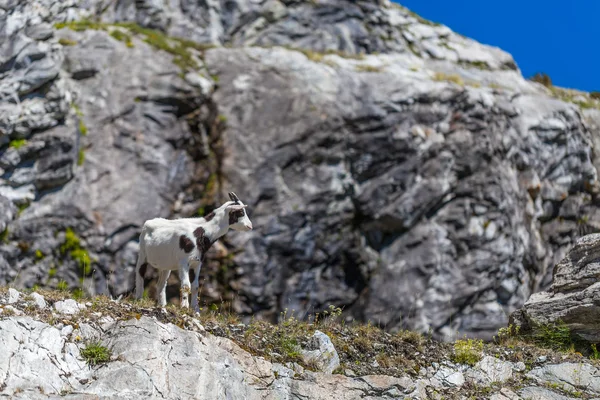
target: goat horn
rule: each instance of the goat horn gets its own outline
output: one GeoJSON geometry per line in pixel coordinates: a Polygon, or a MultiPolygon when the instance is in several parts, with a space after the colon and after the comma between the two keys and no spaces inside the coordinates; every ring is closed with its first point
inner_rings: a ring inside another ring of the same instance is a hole
{"type": "Polygon", "coordinates": [[[239,198],[237,196],[234,192],[230,192],[230,196],[232,201],[239,201],[239,198]]]}

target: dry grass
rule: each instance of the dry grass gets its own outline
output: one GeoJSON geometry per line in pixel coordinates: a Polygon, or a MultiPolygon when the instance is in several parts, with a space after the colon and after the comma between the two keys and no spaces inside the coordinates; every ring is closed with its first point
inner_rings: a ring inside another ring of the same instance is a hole
{"type": "Polygon", "coordinates": [[[458,85],[463,86],[465,84],[463,80],[459,75],[455,74],[446,74],[442,72],[436,72],[434,75],[433,80],[436,81],[442,81],[454,83],[458,85]]]}
{"type": "MultiPolygon", "coordinates": [[[[351,371],[357,375],[381,374],[400,377],[407,374],[416,377],[423,368],[455,358],[456,351],[454,343],[442,343],[414,331],[387,332],[374,325],[361,323],[345,324],[340,321],[341,310],[335,307],[314,316],[311,321],[300,320],[283,313],[278,324],[256,319],[244,325],[225,303],[221,307],[214,305],[196,314],[189,309],[185,310],[171,304],[162,309],[156,306],[154,300],[125,298],[118,302],[106,296],[98,296],[79,300],[89,306],[76,316],[56,316],[49,307],[42,311],[32,305],[28,292],[21,290],[25,294],[15,307],[25,314],[50,324],[62,323],[72,325],[76,329],[81,322],[93,323],[104,316],[109,316],[117,320],[139,319],[143,316],[153,317],[164,323],[171,323],[185,330],[198,330],[198,322],[213,335],[229,338],[252,354],[261,356],[268,360],[281,363],[295,362],[310,370],[315,367],[302,362],[299,349],[307,344],[314,331],[318,329],[330,337],[339,355],[341,366],[337,372],[351,371]]],[[[581,354],[571,350],[545,348],[518,335],[504,333],[494,342],[469,347],[475,349],[478,357],[484,353],[513,362],[523,361],[528,367],[535,365],[537,358],[542,355],[557,362],[573,361],[579,362],[586,358],[581,354]]],[[[73,296],[67,291],[37,289],[38,294],[43,295],[49,305],[73,296]]],[[[475,358],[469,358],[468,365],[477,362],[475,358]]],[[[600,364],[590,355],[591,363],[600,364]]],[[[8,290],[0,287],[0,295],[8,290]]],[[[7,314],[0,314],[0,319],[7,318],[7,314]]]]}

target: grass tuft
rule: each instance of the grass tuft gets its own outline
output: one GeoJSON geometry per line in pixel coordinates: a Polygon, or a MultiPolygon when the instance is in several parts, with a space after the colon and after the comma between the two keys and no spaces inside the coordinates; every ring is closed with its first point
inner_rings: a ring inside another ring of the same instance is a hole
{"type": "Polygon", "coordinates": [[[467,364],[473,366],[481,359],[483,350],[483,341],[475,339],[468,339],[466,340],[457,340],[454,344],[454,361],[461,364],[467,364]]]}
{"type": "Polygon", "coordinates": [[[86,361],[89,365],[93,366],[110,361],[111,354],[110,350],[106,347],[98,340],[88,342],[84,348],[80,352],[81,355],[86,361]]]}

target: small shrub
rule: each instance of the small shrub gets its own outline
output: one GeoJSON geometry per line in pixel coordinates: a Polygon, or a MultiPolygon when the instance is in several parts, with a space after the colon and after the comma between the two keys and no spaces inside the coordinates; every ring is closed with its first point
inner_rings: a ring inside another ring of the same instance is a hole
{"type": "Polygon", "coordinates": [[[111,351],[106,347],[98,340],[87,343],[85,347],[80,352],[81,356],[85,359],[88,364],[93,366],[101,363],[105,363],[109,361],[111,356],[111,351]]]}
{"type": "Polygon", "coordinates": [[[552,349],[565,351],[574,349],[574,344],[570,330],[566,324],[560,320],[552,324],[539,324],[533,327],[532,331],[528,336],[529,339],[538,346],[552,349]]]}
{"type": "Polygon", "coordinates": [[[57,268],[53,267],[54,268],[50,268],[50,270],[48,272],[48,277],[50,278],[54,278],[52,277],[56,276],[57,270],[57,268]]]}
{"type": "Polygon", "coordinates": [[[64,242],[60,246],[59,251],[62,256],[70,255],[73,260],[76,261],[81,270],[83,275],[89,275],[91,272],[91,261],[88,252],[81,245],[80,240],[71,228],[66,229],[64,242]]]}
{"type": "Polygon", "coordinates": [[[58,282],[57,286],[57,290],[62,291],[68,291],[68,285],[66,281],[62,280],[58,282]]]}
{"type": "Polygon", "coordinates": [[[593,91],[589,93],[589,97],[596,100],[600,100],[600,92],[596,91],[593,91]]]}
{"type": "Polygon", "coordinates": [[[532,81],[540,83],[545,86],[549,88],[553,87],[552,86],[552,81],[550,77],[547,74],[538,72],[533,76],[529,79],[532,81]]]}
{"type": "Polygon", "coordinates": [[[457,340],[454,345],[454,361],[463,364],[467,364],[473,366],[481,359],[483,348],[483,341],[475,339],[468,339],[466,340],[457,340]]]}

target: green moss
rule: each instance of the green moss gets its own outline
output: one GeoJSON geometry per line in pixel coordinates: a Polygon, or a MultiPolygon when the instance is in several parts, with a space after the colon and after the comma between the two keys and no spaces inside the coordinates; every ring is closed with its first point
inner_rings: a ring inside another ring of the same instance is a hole
{"type": "Polygon", "coordinates": [[[80,149],[78,153],[78,160],[77,165],[79,165],[79,166],[83,165],[85,158],[85,153],[84,149],[80,149]]]}
{"type": "Polygon", "coordinates": [[[65,240],[61,245],[59,249],[60,253],[63,257],[68,255],[75,261],[76,261],[84,276],[90,275],[91,271],[91,261],[88,252],[80,245],[80,240],[71,228],[67,228],[65,235],[65,240]]]}
{"type": "Polygon", "coordinates": [[[48,277],[51,278],[55,277],[57,272],[57,268],[53,267],[54,268],[50,268],[50,270],[48,272],[48,277]]]}
{"type": "Polygon", "coordinates": [[[25,139],[15,139],[11,141],[10,140],[9,147],[12,148],[18,149],[20,148],[27,144],[27,140],[25,139]]]}
{"type": "Polygon", "coordinates": [[[474,339],[468,339],[466,340],[457,340],[454,345],[454,361],[463,364],[467,364],[473,366],[481,359],[483,348],[483,341],[474,339]]]}
{"type": "Polygon", "coordinates": [[[227,117],[225,115],[221,114],[219,114],[218,119],[219,122],[225,124],[227,121],[227,117]]]}
{"type": "Polygon", "coordinates": [[[37,249],[36,250],[34,254],[36,260],[42,260],[45,256],[41,250],[37,249]]]}
{"type": "Polygon", "coordinates": [[[72,46],[77,44],[77,42],[73,40],[64,38],[60,38],[58,41],[58,43],[64,46],[72,46]]]}
{"type": "Polygon", "coordinates": [[[216,83],[220,82],[219,81],[219,76],[215,74],[211,75],[212,80],[216,83]]]}
{"type": "Polygon", "coordinates": [[[81,135],[86,136],[88,132],[87,126],[85,124],[83,120],[84,119],[80,119],[78,124],[78,128],[81,135]]]}
{"type": "Polygon", "coordinates": [[[80,351],[80,355],[85,359],[88,364],[92,366],[96,365],[110,361],[111,354],[110,350],[106,347],[102,345],[101,341],[92,341],[87,343],[85,347],[80,351]]]}

